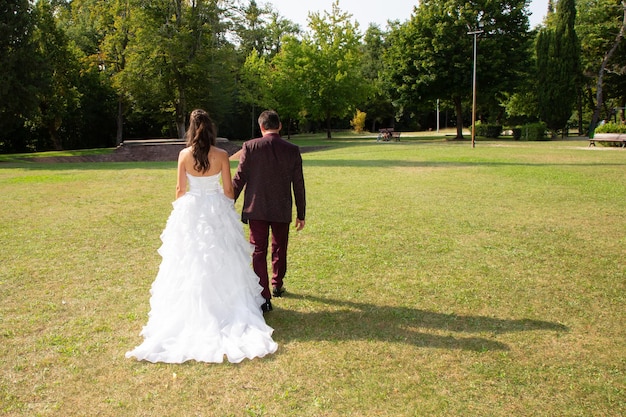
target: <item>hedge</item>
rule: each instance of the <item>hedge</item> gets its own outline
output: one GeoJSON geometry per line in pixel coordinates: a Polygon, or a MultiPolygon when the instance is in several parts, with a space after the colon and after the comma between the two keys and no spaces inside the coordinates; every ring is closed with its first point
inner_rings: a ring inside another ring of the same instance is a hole
{"type": "Polygon", "coordinates": [[[497,138],[501,135],[502,131],[502,125],[490,124],[484,124],[480,123],[476,125],[476,136],[480,136],[490,138],[497,138]]]}
{"type": "Polygon", "coordinates": [[[595,133],[622,133],[626,134],[626,124],[616,123],[605,123],[605,124],[597,126],[594,132],[595,133]]]}
{"type": "Polygon", "coordinates": [[[528,124],[516,127],[512,129],[513,133],[514,140],[527,140],[532,141],[547,140],[546,135],[546,125],[542,122],[537,123],[528,124]]]}

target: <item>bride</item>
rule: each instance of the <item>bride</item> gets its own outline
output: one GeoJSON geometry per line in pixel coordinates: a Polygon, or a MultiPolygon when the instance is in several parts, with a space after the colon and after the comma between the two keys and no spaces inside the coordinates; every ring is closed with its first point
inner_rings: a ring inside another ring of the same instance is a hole
{"type": "Polygon", "coordinates": [[[126,353],[125,357],[154,362],[180,363],[191,360],[222,363],[225,355],[230,362],[237,363],[246,358],[262,357],[277,350],[277,345],[271,337],[273,329],[266,324],[260,307],[265,300],[261,295],[262,288],[250,265],[252,247],[244,237],[242,227],[233,205],[234,196],[227,152],[215,146],[216,136],[214,125],[207,112],[200,109],[192,111],[186,136],[188,146],[179,153],[176,195],[171,214],[161,235],[162,245],[157,252],[163,257],[158,273],[151,287],[150,310],[148,321],[140,334],[144,339],[140,345],[126,353]]]}

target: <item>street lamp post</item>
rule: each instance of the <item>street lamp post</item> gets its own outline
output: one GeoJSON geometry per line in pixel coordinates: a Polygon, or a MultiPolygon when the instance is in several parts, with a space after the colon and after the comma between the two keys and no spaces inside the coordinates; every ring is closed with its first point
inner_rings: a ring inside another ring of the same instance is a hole
{"type": "Polygon", "coordinates": [[[475,146],[475,133],[476,111],[476,83],[477,43],[477,35],[478,35],[484,32],[483,29],[484,24],[479,20],[477,29],[466,33],[469,35],[473,35],[473,84],[472,113],[472,125],[471,140],[472,148],[476,147],[475,146]]]}

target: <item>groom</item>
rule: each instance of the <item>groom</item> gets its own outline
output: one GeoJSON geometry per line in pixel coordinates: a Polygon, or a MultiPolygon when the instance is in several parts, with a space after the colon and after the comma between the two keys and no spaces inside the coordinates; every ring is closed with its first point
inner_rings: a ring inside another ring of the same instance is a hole
{"type": "Polygon", "coordinates": [[[242,212],[242,221],[249,224],[250,232],[250,242],[254,247],[252,258],[253,269],[258,276],[263,289],[262,294],[266,301],[261,307],[264,312],[272,311],[271,296],[280,297],[284,291],[283,281],[287,268],[287,251],[290,221],[292,221],[292,201],[295,200],[296,208],[295,228],[298,232],[305,227],[305,212],[306,204],[302,160],[298,146],[290,143],[280,137],[279,133],[282,127],[279,116],[275,111],[268,110],[261,113],[258,119],[262,137],[244,142],[237,170],[233,180],[235,201],[245,187],[244,200],[242,212]],[[271,230],[272,284],[274,290],[270,294],[267,262],[268,242],[271,230]]]}

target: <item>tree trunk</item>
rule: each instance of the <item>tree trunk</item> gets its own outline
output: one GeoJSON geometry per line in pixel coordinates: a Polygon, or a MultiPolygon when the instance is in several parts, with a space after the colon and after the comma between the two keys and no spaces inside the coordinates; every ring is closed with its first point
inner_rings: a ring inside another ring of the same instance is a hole
{"type": "Polygon", "coordinates": [[[329,114],[327,114],[326,117],[326,125],[327,135],[327,139],[331,139],[332,138],[331,129],[331,118],[329,114]]]}
{"type": "Polygon", "coordinates": [[[256,110],[254,103],[251,107],[251,128],[250,137],[251,139],[256,137],[256,135],[255,130],[257,125],[257,121],[255,120],[256,110]]]}
{"type": "Polygon", "coordinates": [[[123,104],[122,99],[120,96],[118,99],[117,127],[116,138],[116,146],[118,146],[122,143],[123,139],[123,124],[124,120],[123,115],[123,104]]]}
{"type": "Polygon", "coordinates": [[[184,139],[186,131],[185,122],[184,120],[180,120],[178,116],[177,117],[177,122],[176,120],[178,138],[180,139],[184,139]]]}
{"type": "Polygon", "coordinates": [[[62,139],[59,137],[58,132],[62,124],[62,119],[59,115],[50,119],[46,124],[47,128],[54,150],[63,150],[62,139]]]}
{"type": "Polygon", "coordinates": [[[186,130],[185,122],[186,110],[186,106],[185,93],[183,88],[179,87],[179,98],[176,104],[176,116],[175,114],[178,137],[180,139],[184,139],[186,130]]]}
{"type": "Polygon", "coordinates": [[[578,102],[578,132],[579,136],[583,136],[584,134],[583,121],[583,109],[584,93],[582,89],[582,87],[579,91],[578,102]]]}
{"type": "Polygon", "coordinates": [[[56,133],[56,132],[49,130],[50,139],[51,139],[53,147],[54,150],[58,151],[63,150],[61,142],[59,139],[57,134],[56,133]]]}
{"type": "Polygon", "coordinates": [[[455,139],[460,140],[464,139],[463,134],[463,125],[462,104],[461,97],[456,95],[453,99],[455,107],[457,122],[456,124],[457,132],[455,139]]]}
{"type": "Polygon", "coordinates": [[[58,131],[58,127],[56,127],[56,122],[53,122],[48,124],[48,131],[53,147],[53,149],[58,151],[63,150],[62,143],[57,133],[58,131]]]}

